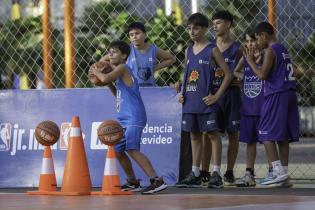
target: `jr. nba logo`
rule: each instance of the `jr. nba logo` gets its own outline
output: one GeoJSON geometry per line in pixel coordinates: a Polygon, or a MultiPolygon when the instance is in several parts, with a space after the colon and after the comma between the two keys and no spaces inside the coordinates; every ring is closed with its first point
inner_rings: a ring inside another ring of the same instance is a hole
{"type": "Polygon", "coordinates": [[[10,149],[11,130],[12,126],[10,123],[1,123],[0,126],[0,151],[9,151],[10,149]]]}
{"type": "Polygon", "coordinates": [[[70,122],[65,122],[61,124],[60,142],[60,149],[63,150],[67,150],[68,146],[68,142],[70,134],[71,124],[70,122]]]}

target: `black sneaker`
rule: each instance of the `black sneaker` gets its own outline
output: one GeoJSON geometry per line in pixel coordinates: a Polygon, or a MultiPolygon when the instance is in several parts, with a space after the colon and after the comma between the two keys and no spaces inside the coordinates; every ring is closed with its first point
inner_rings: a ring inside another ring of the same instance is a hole
{"type": "Polygon", "coordinates": [[[224,175],[224,185],[227,186],[235,186],[235,178],[233,172],[229,172],[227,171],[224,175]]]}
{"type": "Polygon", "coordinates": [[[211,176],[210,179],[210,180],[208,184],[208,188],[223,188],[223,183],[222,178],[218,172],[214,171],[211,176]]]}
{"type": "Polygon", "coordinates": [[[137,192],[141,190],[140,182],[139,181],[141,180],[128,180],[127,178],[127,183],[125,183],[125,184],[121,186],[121,190],[124,191],[132,191],[137,192]]]}
{"type": "Polygon", "coordinates": [[[140,192],[143,194],[153,194],[153,193],[161,191],[167,188],[167,186],[162,177],[159,178],[151,179],[150,178],[150,182],[151,184],[140,192]]]}
{"type": "Polygon", "coordinates": [[[175,187],[181,188],[194,187],[201,187],[201,176],[200,174],[197,178],[192,171],[191,171],[189,175],[187,177],[175,184],[175,187]]]}
{"type": "Polygon", "coordinates": [[[206,171],[200,171],[201,181],[201,185],[205,187],[208,186],[209,181],[211,176],[210,172],[206,171]]]}

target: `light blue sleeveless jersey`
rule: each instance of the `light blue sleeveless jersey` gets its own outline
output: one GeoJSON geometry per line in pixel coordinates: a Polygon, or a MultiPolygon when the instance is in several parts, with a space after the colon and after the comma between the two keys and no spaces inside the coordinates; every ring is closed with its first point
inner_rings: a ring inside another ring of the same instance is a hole
{"type": "Polygon", "coordinates": [[[130,45],[131,50],[127,61],[127,65],[131,68],[133,73],[137,79],[139,84],[139,86],[155,86],[154,71],[156,63],[157,47],[155,44],[151,44],[146,52],[144,53],[139,52],[133,45],[130,45]]]}

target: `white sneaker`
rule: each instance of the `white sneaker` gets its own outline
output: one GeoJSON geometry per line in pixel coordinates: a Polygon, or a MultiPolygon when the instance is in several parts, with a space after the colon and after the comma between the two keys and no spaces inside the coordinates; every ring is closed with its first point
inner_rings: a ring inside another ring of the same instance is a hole
{"type": "Polygon", "coordinates": [[[281,174],[277,174],[273,179],[270,179],[270,180],[263,183],[264,185],[268,185],[278,183],[280,183],[286,180],[287,178],[288,180],[289,175],[286,173],[279,173],[281,174]]]}
{"type": "Polygon", "coordinates": [[[239,179],[235,183],[237,187],[251,187],[256,186],[256,184],[254,176],[248,171],[246,171],[244,175],[239,179]]]}
{"type": "Polygon", "coordinates": [[[288,178],[281,182],[275,183],[270,185],[271,187],[282,188],[289,188],[293,186],[293,185],[290,181],[290,177],[288,177],[288,178]]]}

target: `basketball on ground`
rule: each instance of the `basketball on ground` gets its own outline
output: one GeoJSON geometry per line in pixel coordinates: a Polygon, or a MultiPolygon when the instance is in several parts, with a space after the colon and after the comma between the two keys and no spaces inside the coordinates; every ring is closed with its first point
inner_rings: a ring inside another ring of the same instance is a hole
{"type": "MultiPolygon", "coordinates": [[[[89,70],[90,72],[92,69],[96,69],[96,70],[105,74],[110,73],[113,69],[108,61],[99,61],[97,62],[92,65],[91,66],[89,70]]],[[[89,79],[92,83],[96,85],[100,85],[100,83],[99,79],[96,79],[98,78],[89,74],[89,79]]]]}
{"type": "Polygon", "coordinates": [[[35,136],[38,142],[43,145],[45,146],[49,146],[55,144],[58,140],[60,136],[60,130],[56,123],[46,120],[48,121],[44,121],[38,124],[35,129],[35,136]]]}
{"type": "Polygon", "coordinates": [[[112,146],[116,144],[122,139],[123,135],[123,129],[122,127],[117,121],[113,120],[107,120],[100,124],[97,131],[98,137],[103,144],[110,146],[112,146]]]}

